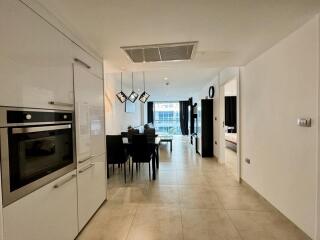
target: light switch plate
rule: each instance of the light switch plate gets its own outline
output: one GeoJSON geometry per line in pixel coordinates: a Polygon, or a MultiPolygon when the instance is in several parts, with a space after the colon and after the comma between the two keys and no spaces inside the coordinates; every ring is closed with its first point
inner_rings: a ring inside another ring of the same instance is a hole
{"type": "Polygon", "coordinates": [[[298,118],[297,121],[297,125],[303,127],[311,127],[311,118],[298,118]]]}

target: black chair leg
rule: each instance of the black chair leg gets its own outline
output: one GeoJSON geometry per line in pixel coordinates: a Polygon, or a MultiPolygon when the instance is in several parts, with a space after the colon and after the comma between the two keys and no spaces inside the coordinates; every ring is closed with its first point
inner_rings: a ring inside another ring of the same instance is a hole
{"type": "Polygon", "coordinates": [[[133,181],[133,160],[132,162],[132,166],[131,170],[132,168],[131,175],[131,181],[133,181]]]}
{"type": "Polygon", "coordinates": [[[149,181],[151,181],[151,174],[150,163],[150,161],[148,165],[149,167],[149,181]]]}
{"type": "Polygon", "coordinates": [[[124,164],[124,179],[126,185],[126,161],[124,164]]]}
{"type": "Polygon", "coordinates": [[[129,174],[131,170],[130,167],[130,157],[129,159],[129,174]]]}
{"type": "Polygon", "coordinates": [[[113,165],[113,175],[114,173],[114,163],[113,165]]]}
{"type": "Polygon", "coordinates": [[[109,169],[109,164],[107,164],[107,178],[111,177],[110,176],[109,169]]]}

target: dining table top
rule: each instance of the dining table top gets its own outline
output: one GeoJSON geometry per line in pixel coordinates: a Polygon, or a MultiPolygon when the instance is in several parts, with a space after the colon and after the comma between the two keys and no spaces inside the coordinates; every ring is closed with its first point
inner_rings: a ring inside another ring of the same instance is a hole
{"type": "MultiPolygon", "coordinates": [[[[161,138],[160,137],[157,137],[153,138],[147,138],[148,144],[157,145],[159,145],[161,141],[161,138]]],[[[132,144],[132,141],[129,141],[128,137],[123,137],[122,139],[124,144],[130,144],[128,145],[132,144]]]]}

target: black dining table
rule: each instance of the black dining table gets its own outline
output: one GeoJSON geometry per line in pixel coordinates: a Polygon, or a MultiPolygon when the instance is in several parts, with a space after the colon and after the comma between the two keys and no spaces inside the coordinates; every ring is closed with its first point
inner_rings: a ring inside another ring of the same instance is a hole
{"type": "MultiPolygon", "coordinates": [[[[155,180],[156,180],[156,169],[160,168],[159,167],[159,147],[161,140],[161,138],[159,137],[154,137],[156,138],[151,138],[146,141],[148,141],[148,145],[153,149],[154,153],[153,155],[152,153],[152,179],[155,180]]],[[[126,145],[132,145],[132,143],[127,137],[123,137],[123,143],[126,145]]]]}

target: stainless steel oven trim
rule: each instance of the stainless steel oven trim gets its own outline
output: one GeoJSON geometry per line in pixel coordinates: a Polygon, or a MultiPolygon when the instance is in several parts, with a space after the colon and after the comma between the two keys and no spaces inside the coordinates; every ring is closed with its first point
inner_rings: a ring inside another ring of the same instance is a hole
{"type": "Polygon", "coordinates": [[[8,139],[8,128],[0,128],[0,147],[1,167],[2,191],[3,207],[7,206],[12,203],[25,196],[29,194],[43,186],[44,186],[62,176],[76,169],[77,161],[76,163],[75,140],[75,136],[74,131],[72,128],[73,148],[73,162],[65,167],[51,173],[41,178],[18,189],[12,192],[10,190],[9,156],[8,139]]]}
{"type": "Polygon", "coordinates": [[[28,123],[20,123],[4,124],[5,125],[0,124],[0,128],[15,127],[31,126],[46,125],[52,125],[65,124],[69,124],[73,122],[71,121],[63,121],[59,122],[44,122],[28,123]]]}
{"type": "Polygon", "coordinates": [[[40,125],[44,125],[63,124],[72,123],[72,121],[63,121],[53,122],[49,122],[21,123],[12,123],[8,124],[7,121],[7,111],[26,111],[45,112],[55,112],[72,113],[74,118],[74,111],[68,110],[59,110],[47,109],[27,108],[6,107],[5,107],[0,107],[0,128],[3,127],[7,127],[24,126],[31,125],[29,126],[40,125]]]}
{"type": "Polygon", "coordinates": [[[66,124],[68,125],[62,125],[46,126],[28,127],[16,128],[12,128],[12,133],[15,134],[31,133],[47,131],[60,130],[67,129],[71,129],[71,124],[66,124]]]}

